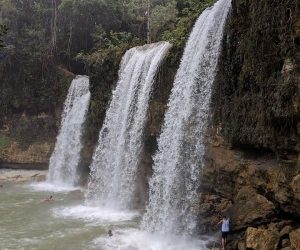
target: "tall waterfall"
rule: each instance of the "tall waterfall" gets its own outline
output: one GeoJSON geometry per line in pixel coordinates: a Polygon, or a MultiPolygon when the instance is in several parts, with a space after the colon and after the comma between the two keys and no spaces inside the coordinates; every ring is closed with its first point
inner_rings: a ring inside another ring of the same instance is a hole
{"type": "Polygon", "coordinates": [[[60,131],[58,135],[54,151],[50,159],[48,181],[52,183],[67,186],[73,186],[78,184],[79,178],[77,173],[77,169],[80,158],[80,152],[82,148],[81,138],[83,125],[88,109],[90,99],[89,84],[89,78],[85,76],[77,76],[72,82],[69,88],[68,94],[64,104],[64,109],[62,114],[60,131]]]}
{"type": "Polygon", "coordinates": [[[181,233],[192,234],[196,226],[196,219],[195,206],[198,202],[197,195],[197,190],[199,186],[199,177],[205,152],[204,139],[208,120],[212,86],[216,73],[216,68],[222,40],[224,26],[231,4],[231,0],[219,0],[214,6],[205,10],[198,19],[188,40],[178,72],[176,76],[162,130],[158,143],[158,150],[154,158],[154,173],[150,181],[149,203],[142,221],[142,228],[151,231],[158,231],[164,233],[181,233]]]}
{"type": "Polygon", "coordinates": [[[154,44],[133,48],[127,51],[122,59],[117,86],[113,93],[113,96],[102,128],[100,132],[98,144],[93,156],[93,160],[91,166],[91,172],[86,199],[87,204],[107,206],[115,208],[130,208],[135,190],[135,183],[139,161],[139,157],[142,147],[143,133],[147,110],[153,83],[158,69],[170,46],[166,41],[154,44]]]}

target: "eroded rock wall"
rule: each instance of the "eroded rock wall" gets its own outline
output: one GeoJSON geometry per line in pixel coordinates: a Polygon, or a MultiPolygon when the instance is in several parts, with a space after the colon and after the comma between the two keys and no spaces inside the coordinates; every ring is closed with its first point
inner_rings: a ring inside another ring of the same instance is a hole
{"type": "Polygon", "coordinates": [[[298,147],[299,109],[300,53],[299,4],[297,0],[288,1],[270,0],[262,1],[256,0],[252,1],[240,0],[233,1],[232,16],[228,22],[220,64],[218,78],[215,87],[215,94],[213,99],[215,123],[219,123],[226,138],[233,146],[246,147],[267,148],[282,155],[286,154],[297,157],[298,147]]]}
{"type": "Polygon", "coordinates": [[[290,246],[290,240],[289,233],[299,228],[300,208],[299,192],[300,184],[300,169],[299,165],[292,166],[281,161],[272,152],[256,151],[252,151],[228,147],[222,135],[218,134],[216,130],[212,129],[215,136],[210,136],[206,155],[207,165],[203,170],[203,174],[201,184],[201,196],[198,209],[200,226],[200,232],[205,233],[213,233],[217,230],[216,226],[222,215],[226,214],[230,217],[232,234],[230,238],[231,242],[230,249],[238,249],[238,244],[243,245],[252,245],[251,238],[256,238],[257,246],[249,249],[282,249],[284,243],[290,246]],[[276,244],[276,248],[270,248],[264,245],[265,248],[260,248],[265,240],[265,236],[258,239],[254,236],[261,233],[259,230],[268,230],[261,235],[266,235],[272,239],[272,243],[276,244]]]}
{"type": "MultiPolygon", "coordinates": [[[[57,75],[53,78],[53,88],[57,91],[52,93],[42,93],[48,96],[49,99],[55,99],[57,101],[50,102],[42,108],[37,108],[34,110],[30,107],[25,106],[16,111],[5,114],[0,120],[0,168],[33,169],[48,169],[48,163],[56,141],[56,138],[60,125],[61,114],[64,100],[67,94],[68,88],[75,75],[62,68],[57,67],[57,75]]],[[[37,96],[35,98],[41,98],[43,97],[37,96]]]]}
{"type": "Polygon", "coordinates": [[[299,26],[300,20],[299,1],[260,1],[234,0],[231,14],[226,27],[221,58],[212,101],[212,121],[208,132],[207,163],[203,171],[201,195],[198,212],[201,232],[218,232],[216,225],[222,214],[230,215],[232,233],[230,240],[229,249],[298,249],[300,220],[300,202],[299,197],[300,181],[299,135],[300,125],[299,114],[300,96],[299,92],[300,80],[300,33],[299,26]]]}

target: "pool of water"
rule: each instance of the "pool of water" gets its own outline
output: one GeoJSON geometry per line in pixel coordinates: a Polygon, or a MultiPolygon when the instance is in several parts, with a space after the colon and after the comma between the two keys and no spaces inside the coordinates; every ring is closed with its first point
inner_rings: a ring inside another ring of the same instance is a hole
{"type": "Polygon", "coordinates": [[[141,217],[138,211],[119,211],[111,209],[98,207],[89,207],[84,204],[84,190],[61,188],[45,184],[28,184],[4,183],[0,190],[0,250],[36,250],[34,249],[44,250],[56,249],[69,250],[95,249],[100,250],[194,250],[205,249],[205,242],[193,239],[181,239],[177,236],[165,236],[152,234],[139,230],[139,224],[141,217]],[[54,201],[48,202],[43,200],[53,194],[54,201]],[[110,238],[107,233],[110,228],[114,235],[110,238]]]}

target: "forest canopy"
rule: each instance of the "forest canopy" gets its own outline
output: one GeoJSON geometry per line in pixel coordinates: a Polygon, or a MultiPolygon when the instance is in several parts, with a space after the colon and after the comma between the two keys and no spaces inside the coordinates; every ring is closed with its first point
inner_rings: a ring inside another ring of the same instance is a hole
{"type": "MultiPolygon", "coordinates": [[[[65,69],[76,74],[88,74],[92,67],[99,67],[107,61],[113,62],[114,65],[118,65],[124,51],[133,46],[145,44],[147,40],[148,0],[0,0],[1,13],[0,18],[1,27],[0,32],[0,46],[4,46],[0,52],[0,75],[2,92],[0,96],[1,112],[3,116],[12,112],[22,112],[25,108],[34,113],[44,110],[51,111],[55,105],[59,104],[61,90],[59,69],[65,69]]],[[[213,4],[214,0],[151,0],[150,5],[150,33],[152,42],[163,40],[170,41],[173,45],[173,51],[171,55],[175,64],[178,63],[184,45],[190,30],[196,19],[203,9],[213,4]]]]}
{"type": "MultiPolygon", "coordinates": [[[[50,55],[54,56],[64,64],[69,65],[70,61],[78,59],[78,54],[89,53],[100,49],[103,50],[118,47],[122,50],[127,47],[138,44],[142,44],[146,42],[148,6],[148,0],[27,0],[23,1],[17,0],[0,0],[0,5],[2,17],[0,21],[8,27],[9,31],[5,39],[8,46],[16,52],[22,52],[28,55],[35,56],[50,55]]],[[[150,0],[151,41],[167,40],[176,45],[181,45],[181,41],[185,41],[187,35],[191,25],[202,9],[215,2],[206,0],[201,1],[197,0],[150,0]]]]}

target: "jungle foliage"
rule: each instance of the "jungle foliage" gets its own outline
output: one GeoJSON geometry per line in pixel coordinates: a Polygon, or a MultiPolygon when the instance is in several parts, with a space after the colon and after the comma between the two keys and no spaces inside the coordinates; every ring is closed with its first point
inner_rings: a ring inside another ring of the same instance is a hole
{"type": "MultiPolygon", "coordinates": [[[[0,0],[1,17],[0,42],[1,49],[0,54],[0,108],[0,119],[15,113],[23,113],[36,114],[42,112],[55,114],[56,107],[60,107],[65,96],[70,74],[64,74],[68,71],[78,74],[90,74],[92,83],[91,88],[95,98],[102,94],[103,104],[93,99],[95,107],[106,105],[109,98],[111,87],[115,80],[120,60],[123,54],[128,48],[146,43],[147,23],[147,0],[21,0],[0,0]],[[109,86],[104,87],[100,84],[105,81],[109,86]]],[[[174,65],[178,64],[185,41],[195,20],[204,8],[212,4],[215,0],[151,0],[151,40],[155,42],[161,40],[169,40],[174,46],[170,56],[174,65]]],[[[99,115],[96,111],[95,115],[99,115]]]]}

